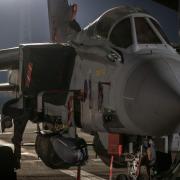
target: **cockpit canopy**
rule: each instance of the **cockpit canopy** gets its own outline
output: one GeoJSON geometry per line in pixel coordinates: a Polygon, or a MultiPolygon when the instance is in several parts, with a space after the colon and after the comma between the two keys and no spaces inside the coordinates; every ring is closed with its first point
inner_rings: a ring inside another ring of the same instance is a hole
{"type": "Polygon", "coordinates": [[[112,44],[121,48],[127,48],[134,44],[169,44],[168,38],[167,38],[165,34],[162,30],[158,22],[151,16],[147,13],[141,9],[128,7],[126,6],[119,6],[121,7],[114,8],[108,11],[87,28],[87,34],[90,36],[95,36],[102,39],[105,39],[109,40],[112,44]]]}

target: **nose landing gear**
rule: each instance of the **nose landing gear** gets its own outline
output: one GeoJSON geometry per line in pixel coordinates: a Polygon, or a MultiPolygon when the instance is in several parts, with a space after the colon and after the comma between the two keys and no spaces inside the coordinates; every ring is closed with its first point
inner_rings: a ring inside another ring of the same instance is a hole
{"type": "Polygon", "coordinates": [[[152,168],[154,164],[156,161],[156,154],[153,142],[152,142],[147,146],[141,145],[137,153],[128,153],[127,152],[125,161],[127,162],[128,166],[128,175],[124,175],[122,174],[120,175],[115,179],[120,180],[151,180],[152,170],[152,168]]]}

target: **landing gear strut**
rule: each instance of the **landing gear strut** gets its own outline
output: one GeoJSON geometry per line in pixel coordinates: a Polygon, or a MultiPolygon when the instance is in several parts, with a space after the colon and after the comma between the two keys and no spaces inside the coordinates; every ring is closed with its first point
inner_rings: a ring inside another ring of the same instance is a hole
{"type": "Polygon", "coordinates": [[[20,168],[21,151],[21,144],[24,131],[28,121],[28,113],[24,113],[24,114],[14,119],[14,135],[12,139],[12,143],[14,144],[14,150],[15,164],[15,168],[18,169],[20,168]]]}
{"type": "MultiPolygon", "coordinates": [[[[18,169],[20,168],[21,150],[21,143],[24,131],[28,121],[32,115],[33,114],[31,108],[31,106],[24,108],[24,110],[21,110],[12,106],[13,105],[17,103],[18,103],[19,99],[13,99],[11,100],[10,100],[3,105],[2,112],[2,116],[1,123],[2,131],[4,132],[5,129],[8,128],[12,127],[12,118],[14,121],[14,134],[12,139],[12,143],[14,144],[14,158],[15,163],[14,164],[16,169],[18,169]]],[[[25,98],[24,102],[25,104],[27,100],[25,98]]]]}

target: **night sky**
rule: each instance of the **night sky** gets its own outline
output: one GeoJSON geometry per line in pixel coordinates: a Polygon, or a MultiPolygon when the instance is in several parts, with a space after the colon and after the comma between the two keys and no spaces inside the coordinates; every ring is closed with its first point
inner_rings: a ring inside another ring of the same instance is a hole
{"type": "MultiPolygon", "coordinates": [[[[0,0],[0,48],[6,48],[16,46],[20,43],[37,42],[45,42],[49,41],[49,36],[47,2],[46,0],[0,0]]],[[[117,6],[121,4],[132,5],[142,7],[159,19],[165,31],[168,35],[171,41],[178,41],[179,39],[177,35],[177,25],[178,23],[177,14],[171,10],[167,8],[155,3],[150,0],[69,0],[70,3],[74,3],[74,2],[78,4],[78,8],[77,21],[80,23],[81,27],[85,27],[89,23],[93,21],[96,18],[102,13],[112,7],[117,6]]]]}

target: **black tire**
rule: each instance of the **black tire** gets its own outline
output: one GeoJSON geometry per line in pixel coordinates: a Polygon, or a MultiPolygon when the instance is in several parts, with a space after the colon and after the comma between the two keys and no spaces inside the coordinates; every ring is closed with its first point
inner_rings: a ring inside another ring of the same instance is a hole
{"type": "Polygon", "coordinates": [[[169,170],[172,164],[172,158],[170,153],[167,154],[162,152],[157,151],[156,154],[157,158],[155,166],[156,171],[159,173],[165,172],[169,170]]]}
{"type": "Polygon", "coordinates": [[[6,178],[5,177],[9,179],[16,180],[16,174],[14,170],[14,164],[15,164],[13,151],[12,150],[10,147],[6,146],[0,146],[0,179],[6,178]]]}
{"type": "Polygon", "coordinates": [[[36,152],[41,160],[43,161],[45,165],[53,169],[67,169],[71,166],[70,165],[66,163],[61,159],[60,159],[56,153],[53,149],[52,145],[50,141],[50,136],[52,135],[44,135],[38,134],[36,138],[35,147],[36,152]]]}
{"type": "Polygon", "coordinates": [[[121,174],[117,176],[116,179],[117,180],[129,180],[128,176],[123,174],[121,174]]]}

